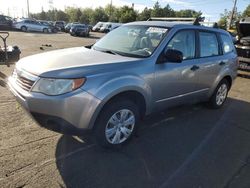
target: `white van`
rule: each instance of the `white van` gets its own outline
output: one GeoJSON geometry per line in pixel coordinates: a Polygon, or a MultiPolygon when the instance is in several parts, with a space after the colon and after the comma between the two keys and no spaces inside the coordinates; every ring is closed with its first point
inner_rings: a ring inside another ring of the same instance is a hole
{"type": "Polygon", "coordinates": [[[100,29],[103,25],[105,22],[98,22],[92,29],[92,31],[96,32],[100,31],[100,29]]]}
{"type": "Polygon", "coordinates": [[[106,24],[105,22],[101,28],[100,27],[100,32],[104,32],[107,33],[116,28],[122,25],[122,23],[116,23],[110,22],[106,22],[106,24]]]}

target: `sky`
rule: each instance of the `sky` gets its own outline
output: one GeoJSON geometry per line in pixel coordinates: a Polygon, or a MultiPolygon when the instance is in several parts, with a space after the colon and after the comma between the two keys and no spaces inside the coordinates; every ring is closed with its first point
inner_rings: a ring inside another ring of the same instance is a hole
{"type": "MultiPolygon", "coordinates": [[[[171,8],[175,10],[188,9],[193,9],[197,11],[201,11],[206,18],[207,21],[218,21],[220,14],[224,12],[224,9],[232,10],[233,4],[233,0],[158,0],[161,6],[163,7],[169,4],[171,8]]],[[[41,12],[42,8],[46,11],[52,8],[52,7],[58,9],[64,10],[66,6],[71,6],[75,7],[84,8],[88,7],[93,8],[100,7],[98,6],[104,7],[111,2],[111,0],[29,0],[30,13],[34,13],[41,12]]],[[[14,17],[18,17],[27,16],[27,0],[0,0],[0,14],[8,15],[14,17]]],[[[154,5],[157,0],[112,0],[113,5],[117,6],[121,6],[125,5],[132,6],[132,3],[134,3],[134,8],[139,11],[141,11],[146,7],[150,8],[154,5]]],[[[243,12],[249,3],[250,5],[250,0],[237,0],[237,11],[243,12]]]]}

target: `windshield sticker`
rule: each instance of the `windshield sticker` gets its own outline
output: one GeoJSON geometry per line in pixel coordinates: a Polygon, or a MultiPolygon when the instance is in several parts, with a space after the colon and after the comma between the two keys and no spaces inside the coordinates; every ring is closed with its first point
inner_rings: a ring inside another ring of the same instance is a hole
{"type": "Polygon", "coordinates": [[[149,27],[147,30],[147,32],[149,32],[154,33],[152,32],[157,33],[163,33],[167,32],[168,29],[166,28],[153,27],[149,27]]]}

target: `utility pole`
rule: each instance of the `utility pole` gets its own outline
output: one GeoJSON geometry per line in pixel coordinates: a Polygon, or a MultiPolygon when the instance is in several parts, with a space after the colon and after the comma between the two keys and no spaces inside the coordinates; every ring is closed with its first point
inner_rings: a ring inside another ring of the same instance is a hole
{"type": "Polygon", "coordinates": [[[228,29],[231,29],[233,19],[235,12],[237,1],[238,0],[234,0],[234,4],[230,18],[229,22],[228,29]]]}
{"type": "Polygon", "coordinates": [[[29,0],[27,0],[27,7],[28,19],[30,17],[29,6],[29,0]]]}
{"type": "Polygon", "coordinates": [[[111,0],[110,7],[110,14],[109,21],[112,21],[112,0],[111,0]]]}

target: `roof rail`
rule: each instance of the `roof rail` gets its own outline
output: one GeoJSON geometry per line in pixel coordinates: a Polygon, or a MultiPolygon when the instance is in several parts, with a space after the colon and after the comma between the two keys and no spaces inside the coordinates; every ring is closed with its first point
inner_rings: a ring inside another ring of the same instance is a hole
{"type": "Polygon", "coordinates": [[[216,22],[200,22],[200,25],[208,27],[216,28],[220,28],[218,26],[218,23],[216,22]]]}
{"type": "Polygon", "coordinates": [[[152,17],[147,20],[148,21],[161,21],[176,22],[192,23],[194,25],[199,25],[201,24],[199,23],[204,21],[204,18],[202,17],[193,18],[187,17],[152,17]]]}
{"type": "Polygon", "coordinates": [[[218,28],[218,26],[217,22],[204,22],[204,17],[191,18],[183,17],[176,18],[172,17],[152,17],[147,20],[148,21],[160,21],[177,22],[192,23],[194,25],[200,25],[208,27],[218,28]]]}
{"type": "Polygon", "coordinates": [[[193,22],[197,19],[195,18],[180,17],[174,18],[176,17],[152,17],[147,20],[148,21],[167,21],[171,22],[171,21],[175,22],[173,21],[188,22],[193,22]]]}

